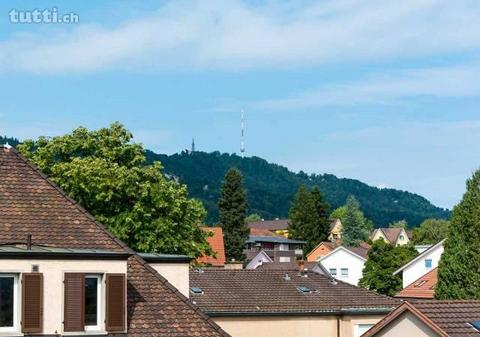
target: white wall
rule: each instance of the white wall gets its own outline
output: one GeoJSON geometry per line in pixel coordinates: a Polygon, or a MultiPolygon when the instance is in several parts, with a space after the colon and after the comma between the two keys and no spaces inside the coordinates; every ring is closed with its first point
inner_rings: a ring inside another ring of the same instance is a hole
{"type": "Polygon", "coordinates": [[[335,278],[353,285],[358,285],[359,280],[361,279],[365,261],[360,258],[355,256],[343,249],[339,249],[322,258],[321,263],[329,272],[331,268],[337,268],[337,274],[335,278]],[[348,268],[348,277],[343,277],[341,274],[341,268],[348,268]]]}
{"type": "Polygon", "coordinates": [[[438,337],[438,335],[415,316],[409,312],[405,312],[398,317],[386,327],[374,336],[379,337],[403,337],[407,336],[422,337],[438,337]]]}
{"type": "Polygon", "coordinates": [[[443,245],[439,245],[432,249],[421,258],[416,261],[409,266],[404,269],[402,273],[403,287],[404,288],[411,284],[418,279],[433,269],[437,267],[443,252],[443,245]],[[432,259],[432,268],[426,268],[425,266],[425,259],[432,259]]]}
{"type": "Polygon", "coordinates": [[[189,263],[150,263],[151,266],[161,275],[165,278],[183,294],[184,296],[189,297],[189,263]]]}
{"type": "MultiPolygon", "coordinates": [[[[7,259],[5,260],[0,260],[0,273],[13,274],[30,273],[32,270],[32,265],[39,265],[39,272],[43,274],[44,299],[43,334],[61,334],[63,331],[63,307],[64,275],[66,272],[93,274],[118,273],[127,274],[127,261],[95,260],[29,260],[7,259]]],[[[102,280],[102,294],[103,302],[105,299],[105,290],[104,283],[105,279],[102,280]]],[[[105,314],[105,306],[102,302],[102,318],[105,314]]],[[[21,313],[21,301],[19,301],[18,312],[21,313]]],[[[21,298],[21,294],[19,294],[19,299],[21,298]]]]}

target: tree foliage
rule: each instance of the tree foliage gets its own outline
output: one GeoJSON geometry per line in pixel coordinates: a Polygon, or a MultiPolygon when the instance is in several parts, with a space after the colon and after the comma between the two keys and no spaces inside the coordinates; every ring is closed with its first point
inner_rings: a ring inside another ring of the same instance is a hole
{"type": "Polygon", "coordinates": [[[226,174],[222,185],[221,194],[219,201],[219,225],[223,228],[226,256],[228,260],[245,261],[244,248],[249,235],[249,229],[245,223],[246,210],[247,206],[246,201],[246,194],[243,185],[243,179],[239,169],[231,168],[226,174]]]}
{"type": "Polygon", "coordinates": [[[311,191],[302,185],[295,196],[289,214],[289,237],[293,239],[305,240],[306,244],[303,252],[308,253],[319,243],[327,239],[330,231],[329,206],[324,200],[323,194],[317,187],[313,187],[311,191]]]}
{"type": "Polygon", "coordinates": [[[354,196],[349,196],[345,205],[346,209],[345,215],[343,219],[341,219],[343,226],[342,240],[344,245],[351,246],[358,246],[360,242],[368,240],[370,233],[373,229],[373,225],[364,215],[360,208],[360,204],[354,196]]]}
{"type": "Polygon", "coordinates": [[[396,221],[389,224],[389,228],[401,228],[406,229],[408,228],[408,224],[406,220],[398,220],[400,221],[396,221]]]}
{"type": "Polygon", "coordinates": [[[394,271],[402,266],[417,256],[418,254],[412,245],[397,246],[387,243],[381,238],[373,243],[368,253],[368,258],[363,271],[363,276],[359,282],[359,286],[390,296],[394,296],[398,291],[402,289],[402,278],[398,275],[393,275],[394,271]]]}
{"type": "Polygon", "coordinates": [[[448,220],[440,219],[426,219],[418,228],[413,229],[413,242],[416,244],[435,244],[446,238],[448,231],[450,223],[448,220]]]}
{"type": "Polygon", "coordinates": [[[247,224],[251,222],[255,222],[263,220],[262,219],[260,215],[256,213],[252,213],[254,214],[249,214],[245,219],[245,223],[247,224]]]}
{"type": "Polygon", "coordinates": [[[453,210],[452,217],[444,247],[444,251],[441,258],[438,269],[438,282],[436,287],[435,296],[438,299],[480,299],[480,190],[480,170],[477,170],[467,182],[467,189],[461,201],[453,210]]]}
{"type": "Polygon", "coordinates": [[[92,131],[82,127],[75,129],[72,133],[50,139],[42,136],[35,141],[29,140],[18,146],[19,151],[36,165],[67,193],[71,197],[109,228],[116,236],[137,251],[184,254],[194,257],[211,251],[206,240],[207,234],[199,228],[206,213],[199,201],[189,198],[186,187],[166,178],[161,172],[163,168],[159,162],[155,162],[151,165],[145,165],[144,150],[141,145],[132,142],[132,134],[119,123],[114,123],[110,127],[92,131]]]}

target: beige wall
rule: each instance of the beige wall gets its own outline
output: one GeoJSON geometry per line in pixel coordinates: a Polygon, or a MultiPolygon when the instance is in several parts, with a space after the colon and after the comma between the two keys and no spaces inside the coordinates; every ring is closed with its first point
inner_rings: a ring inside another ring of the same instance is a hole
{"type": "MultiPolygon", "coordinates": [[[[31,272],[33,264],[39,266],[39,272],[43,274],[44,284],[44,309],[43,334],[59,334],[63,332],[63,288],[64,273],[69,272],[77,272],[89,274],[127,273],[127,261],[87,260],[23,260],[13,259],[11,260],[0,260],[0,273],[11,274],[18,274],[31,272]]],[[[21,308],[21,287],[19,282],[19,290],[18,312],[20,318],[21,308]]],[[[105,289],[104,278],[102,284],[102,296],[104,300],[105,289]]],[[[103,319],[105,305],[102,303],[103,319]]]]}
{"type": "Polygon", "coordinates": [[[165,278],[183,294],[184,296],[189,297],[189,263],[150,263],[151,266],[161,275],[165,278]]]}
{"type": "MultiPolygon", "coordinates": [[[[268,317],[213,317],[214,321],[233,337],[250,337],[254,336],[271,337],[337,337],[337,318],[334,316],[312,316],[300,317],[288,316],[281,317],[272,316],[268,317]]],[[[345,316],[341,317],[340,332],[340,337],[354,337],[355,324],[375,324],[385,316],[375,315],[373,316],[345,316]]]]}
{"type": "Polygon", "coordinates": [[[405,312],[386,327],[374,336],[383,337],[438,337],[438,335],[415,316],[409,312],[405,312]]]}

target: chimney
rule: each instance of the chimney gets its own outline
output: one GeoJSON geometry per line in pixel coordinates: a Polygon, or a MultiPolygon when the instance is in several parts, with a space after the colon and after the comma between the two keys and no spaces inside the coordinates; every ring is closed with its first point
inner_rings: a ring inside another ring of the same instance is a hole
{"type": "Polygon", "coordinates": [[[27,234],[27,250],[31,250],[32,244],[32,236],[31,234],[27,234]]]}
{"type": "Polygon", "coordinates": [[[299,271],[303,276],[303,274],[305,271],[305,264],[303,260],[299,260],[301,261],[298,261],[298,267],[299,271]]]}

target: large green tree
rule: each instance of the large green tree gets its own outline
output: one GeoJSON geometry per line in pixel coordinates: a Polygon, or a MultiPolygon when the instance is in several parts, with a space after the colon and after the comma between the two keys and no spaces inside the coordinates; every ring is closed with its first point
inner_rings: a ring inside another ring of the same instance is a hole
{"type": "Polygon", "coordinates": [[[393,275],[394,271],[414,258],[418,254],[412,245],[396,246],[387,243],[382,239],[374,241],[368,253],[368,258],[363,271],[363,276],[359,282],[359,286],[390,296],[394,296],[398,291],[402,289],[402,278],[398,275],[393,275]]]}
{"type": "Polygon", "coordinates": [[[240,171],[235,168],[230,168],[227,172],[223,181],[221,191],[221,195],[219,201],[219,225],[223,228],[225,245],[225,252],[228,260],[232,260],[241,261],[245,260],[244,250],[249,234],[249,228],[245,225],[246,210],[247,206],[246,199],[246,194],[243,185],[243,179],[240,171]]]}
{"type": "Polygon", "coordinates": [[[477,170],[467,182],[467,189],[461,201],[453,210],[452,217],[444,247],[444,251],[439,264],[438,273],[438,282],[436,287],[435,296],[438,299],[480,299],[480,190],[480,170],[477,170]]]}
{"type": "Polygon", "coordinates": [[[343,227],[342,240],[344,245],[351,246],[357,246],[360,242],[368,240],[370,233],[373,228],[373,224],[366,218],[360,208],[360,204],[354,196],[349,196],[345,205],[346,209],[345,214],[342,220],[343,227]]]}
{"type": "Polygon", "coordinates": [[[313,187],[310,192],[305,186],[300,186],[292,204],[289,214],[289,237],[293,239],[305,240],[306,244],[303,252],[308,253],[319,243],[327,239],[330,231],[329,209],[329,205],[324,201],[324,197],[318,187],[313,187]]]}
{"type": "Polygon", "coordinates": [[[446,238],[448,230],[450,223],[448,220],[440,219],[427,219],[421,223],[419,227],[413,230],[413,242],[416,244],[435,244],[446,238]]]}
{"type": "Polygon", "coordinates": [[[108,227],[117,237],[125,242],[133,249],[144,252],[177,253],[186,254],[194,257],[211,251],[206,240],[207,235],[199,226],[207,213],[199,201],[189,198],[186,187],[166,178],[162,173],[162,166],[158,161],[149,166],[145,164],[144,150],[141,145],[132,142],[132,134],[119,123],[114,123],[110,127],[92,131],[80,126],[68,135],[51,138],[41,137],[35,141],[29,140],[18,146],[19,151],[36,165],[67,193],[72,198],[108,227]]]}

